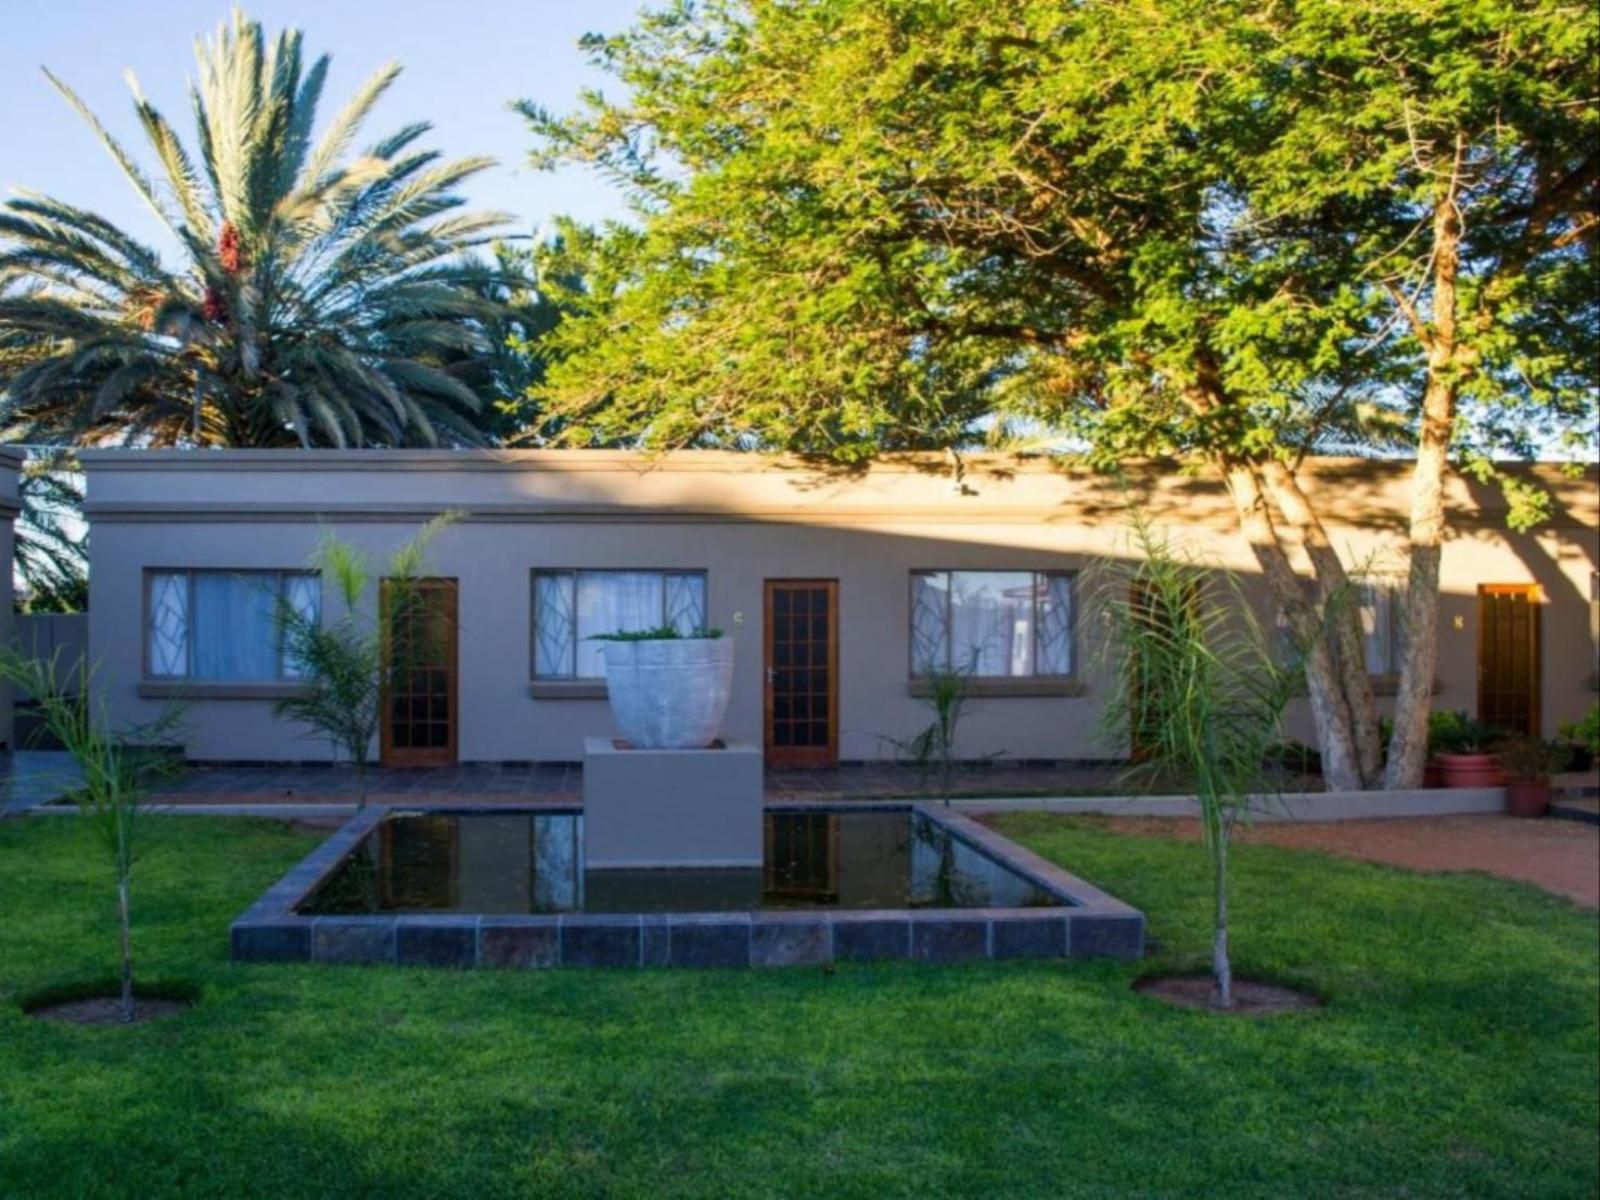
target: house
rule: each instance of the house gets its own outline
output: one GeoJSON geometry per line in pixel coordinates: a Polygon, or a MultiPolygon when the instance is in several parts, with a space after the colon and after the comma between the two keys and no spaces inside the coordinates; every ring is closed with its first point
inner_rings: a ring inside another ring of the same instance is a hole
{"type": "MultiPolygon", "coordinates": [[[[583,737],[609,730],[596,634],[664,624],[720,627],[739,643],[727,736],[763,745],[769,765],[881,758],[929,719],[917,696],[929,666],[973,667],[974,705],[963,727],[961,754],[1061,760],[1116,757],[1097,728],[1108,679],[1100,626],[1089,614],[1096,564],[1125,553],[1130,499],[1265,595],[1223,488],[1207,479],[1140,469],[1123,482],[1038,461],[973,457],[957,476],[947,459],[901,457],[852,474],[741,453],[687,451],[654,459],[612,451],[195,451],[85,450],[91,545],[90,649],[114,720],[147,721],[175,698],[187,701],[188,753],[197,760],[324,760],[329,748],[272,716],[272,699],[299,685],[274,632],[277,603],[323,612],[337,601],[309,564],[326,528],[382,560],[431,516],[451,510],[462,516],[431,548],[428,590],[443,636],[405,694],[392,697],[380,748],[388,764],[578,760],[583,737]]],[[[1550,732],[1594,701],[1598,476],[1532,468],[1557,498],[1555,518],[1526,536],[1508,531],[1498,489],[1451,479],[1436,701],[1505,725],[1550,732]]],[[[1399,650],[1409,464],[1328,458],[1308,465],[1305,480],[1341,551],[1366,571],[1362,604],[1368,663],[1380,691],[1392,691],[1399,650]]],[[[1296,736],[1312,739],[1305,711],[1294,712],[1296,736]]]]}

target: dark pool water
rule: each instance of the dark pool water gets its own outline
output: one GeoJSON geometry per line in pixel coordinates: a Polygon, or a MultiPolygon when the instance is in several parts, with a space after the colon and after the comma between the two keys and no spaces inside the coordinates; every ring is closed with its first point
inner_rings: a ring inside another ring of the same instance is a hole
{"type": "Polygon", "coordinates": [[[1058,906],[1061,900],[912,809],[901,810],[770,812],[765,817],[764,866],[758,870],[583,870],[581,814],[528,812],[392,815],[378,825],[298,909],[304,914],[417,913],[522,914],[576,912],[696,912],[795,909],[877,909],[1058,906]]]}

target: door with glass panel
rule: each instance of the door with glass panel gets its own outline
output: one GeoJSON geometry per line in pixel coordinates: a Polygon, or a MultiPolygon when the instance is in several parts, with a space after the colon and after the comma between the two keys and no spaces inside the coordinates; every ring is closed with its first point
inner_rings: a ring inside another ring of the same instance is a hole
{"type": "Polygon", "coordinates": [[[383,694],[384,717],[381,730],[381,755],[384,766],[403,767],[448,765],[456,761],[458,714],[458,585],[455,579],[430,578],[409,581],[383,580],[382,595],[386,663],[383,694]]]}
{"type": "Polygon", "coordinates": [[[832,766],[837,760],[838,704],[837,688],[838,582],[830,579],[766,580],[764,600],[764,758],[770,766],[832,766]]]}
{"type": "Polygon", "coordinates": [[[1540,729],[1540,587],[1536,584],[1485,584],[1479,586],[1477,719],[1482,723],[1503,731],[1538,736],[1540,729]]]}

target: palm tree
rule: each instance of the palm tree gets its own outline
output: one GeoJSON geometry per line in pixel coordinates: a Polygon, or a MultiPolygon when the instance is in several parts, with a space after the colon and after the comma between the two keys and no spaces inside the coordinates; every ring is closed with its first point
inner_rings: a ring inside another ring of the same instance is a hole
{"type": "Polygon", "coordinates": [[[11,439],[36,442],[257,447],[292,445],[425,445],[478,442],[486,396],[462,374],[473,353],[488,348],[481,324],[499,318],[496,303],[466,279],[465,257],[507,219],[503,214],[465,212],[457,186],[493,162],[480,156],[450,162],[415,145],[431,126],[414,122],[352,155],[359,128],[401,69],[392,63],[371,76],[315,142],[311,136],[330,60],[324,55],[304,70],[299,30],[286,30],[268,46],[261,26],[237,10],[211,40],[197,44],[198,81],[191,89],[198,152],[191,153],[130,76],[136,113],[165,178],[158,186],[67,85],[46,71],[49,80],[88,124],[182,249],[184,269],[169,272],[155,251],[91,211],[28,191],[0,206],[0,350],[3,423],[11,439]]]}
{"type": "Polygon", "coordinates": [[[14,550],[16,573],[22,583],[25,608],[31,612],[80,612],[86,610],[88,595],[86,532],[81,516],[84,497],[81,469],[67,450],[57,450],[31,457],[19,474],[18,486],[21,509],[15,521],[14,550]]]}

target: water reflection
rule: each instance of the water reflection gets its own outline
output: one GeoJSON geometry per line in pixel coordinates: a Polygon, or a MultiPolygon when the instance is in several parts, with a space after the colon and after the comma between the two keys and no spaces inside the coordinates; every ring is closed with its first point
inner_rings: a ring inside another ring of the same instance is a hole
{"type": "Polygon", "coordinates": [[[307,913],[437,912],[492,913],[751,911],[761,909],[1022,907],[1057,904],[1053,897],[996,860],[948,834],[943,827],[907,810],[896,811],[767,813],[763,866],[760,870],[582,870],[582,816],[570,813],[434,813],[391,817],[378,825],[300,909],[307,913]]]}

